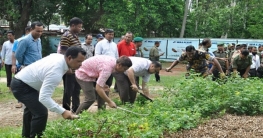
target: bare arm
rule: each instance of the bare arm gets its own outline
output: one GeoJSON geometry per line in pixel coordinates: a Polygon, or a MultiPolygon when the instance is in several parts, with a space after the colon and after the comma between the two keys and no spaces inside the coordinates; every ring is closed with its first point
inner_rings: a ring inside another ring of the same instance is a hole
{"type": "Polygon", "coordinates": [[[142,84],[142,89],[143,93],[147,96],[149,96],[149,89],[147,85],[148,84],[143,81],[142,84]]]}
{"type": "Polygon", "coordinates": [[[97,84],[96,85],[96,90],[99,96],[106,102],[107,102],[110,107],[115,108],[116,108],[116,104],[107,96],[104,90],[104,88],[97,84]]]}

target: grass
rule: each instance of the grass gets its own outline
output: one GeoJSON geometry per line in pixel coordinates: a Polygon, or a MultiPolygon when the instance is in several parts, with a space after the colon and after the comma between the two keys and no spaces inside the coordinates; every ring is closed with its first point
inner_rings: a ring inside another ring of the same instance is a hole
{"type": "MultiPolygon", "coordinates": [[[[154,75],[151,75],[150,81],[149,81],[148,85],[151,91],[149,92],[155,94],[159,92],[157,91],[161,91],[156,87],[164,86],[168,86],[171,82],[175,82],[177,78],[178,77],[172,76],[161,76],[161,82],[156,82],[155,79],[154,75]],[[154,87],[157,88],[156,90],[150,87],[154,87]]],[[[0,127],[0,137],[7,138],[14,138],[21,137],[21,135],[22,127],[13,127],[7,126],[5,127],[0,127]]],[[[6,87],[6,83],[0,83],[0,92],[1,90],[2,94],[0,94],[0,103],[3,102],[11,101],[12,100],[16,100],[11,92],[8,92],[8,88],[6,87]]],[[[63,94],[63,87],[57,87],[54,92],[52,98],[57,98],[55,99],[61,98],[62,100],[63,94]]],[[[119,98],[117,98],[113,100],[118,100],[119,102],[119,98]]],[[[142,80],[140,77],[140,85],[142,80]]],[[[113,87],[115,83],[113,80],[113,87]]],[[[50,123],[53,120],[49,120],[50,123]]],[[[114,91],[113,88],[112,91],[114,91]]]]}

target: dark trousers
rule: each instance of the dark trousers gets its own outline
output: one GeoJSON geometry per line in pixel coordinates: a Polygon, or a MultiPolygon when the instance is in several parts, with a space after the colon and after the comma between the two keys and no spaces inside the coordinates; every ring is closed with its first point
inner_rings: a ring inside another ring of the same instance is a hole
{"type": "Polygon", "coordinates": [[[254,69],[250,69],[249,73],[250,75],[250,77],[257,77],[257,71],[254,67],[254,69]]]}
{"type": "Polygon", "coordinates": [[[159,72],[156,72],[155,75],[156,82],[159,82],[160,81],[160,77],[159,72]]]}
{"type": "Polygon", "coordinates": [[[64,92],[63,99],[63,104],[62,102],[63,108],[67,109],[65,110],[70,110],[71,100],[72,98],[72,109],[73,113],[74,111],[75,113],[78,108],[80,103],[80,97],[79,99],[80,93],[80,87],[77,81],[76,82],[75,74],[65,74],[63,77],[64,92]]]}
{"type": "Polygon", "coordinates": [[[47,121],[48,115],[48,111],[46,107],[41,103],[39,101],[39,92],[26,84],[20,80],[13,78],[10,85],[13,93],[16,99],[22,102],[26,107],[24,110],[23,117],[23,122],[22,137],[33,138],[36,136],[40,137],[45,129],[47,121]]]}
{"type": "Polygon", "coordinates": [[[135,77],[135,81],[138,88],[140,88],[139,81],[139,77],[135,77]]]}
{"type": "MultiPolygon", "coordinates": [[[[98,95],[95,90],[94,87],[94,82],[89,82],[83,81],[77,78],[76,79],[77,81],[81,87],[81,88],[83,91],[85,98],[83,103],[81,103],[76,112],[76,114],[78,114],[85,110],[86,110],[94,103],[96,99],[96,95],[98,95]]],[[[104,109],[106,108],[105,103],[105,101],[99,96],[97,96],[97,101],[99,110],[100,109],[104,109]]],[[[110,92],[105,92],[108,97],[109,93],[110,92]]]]}
{"type": "Polygon", "coordinates": [[[12,70],[12,65],[9,65],[5,64],[6,75],[7,79],[7,87],[10,87],[10,85],[12,78],[12,72],[11,68],[12,70]]]}
{"type": "Polygon", "coordinates": [[[127,102],[134,103],[134,100],[135,102],[137,92],[133,91],[131,87],[130,88],[131,84],[131,83],[128,77],[128,76],[123,73],[114,73],[113,75],[116,80],[118,86],[118,90],[119,92],[120,98],[123,104],[125,104],[127,102]]]}
{"type": "Polygon", "coordinates": [[[240,76],[242,77],[246,71],[246,69],[241,70],[237,69],[237,71],[238,71],[240,76]]]}

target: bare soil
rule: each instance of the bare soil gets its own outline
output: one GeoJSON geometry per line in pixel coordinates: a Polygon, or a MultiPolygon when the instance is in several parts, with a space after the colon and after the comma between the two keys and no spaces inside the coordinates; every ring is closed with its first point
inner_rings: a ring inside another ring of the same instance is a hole
{"type": "MultiPolygon", "coordinates": [[[[263,138],[263,116],[239,116],[231,115],[227,114],[219,118],[210,120],[206,122],[195,128],[189,130],[185,130],[172,134],[168,134],[164,137],[177,138],[234,138],[263,138]]],[[[10,127],[22,127],[22,122],[23,110],[20,108],[15,108],[16,100],[14,99],[9,101],[1,102],[0,100],[0,128],[9,126],[10,127]]],[[[163,69],[160,73],[161,76],[176,76],[180,75],[186,71],[186,64],[180,64],[173,69],[172,68],[172,72],[165,72],[164,69],[168,67],[172,63],[163,63],[163,69]]],[[[61,116],[53,112],[49,112],[49,118],[48,116],[49,121],[61,118],[61,116]]],[[[96,112],[97,107],[95,102],[94,105],[88,110],[91,112],[96,112]]],[[[110,93],[110,97],[118,97],[117,93],[110,93]]],[[[61,98],[56,98],[55,101],[61,104],[62,102],[61,98]]],[[[81,93],[81,100],[82,102],[84,97],[81,93]]],[[[163,89],[159,87],[153,89],[163,89]]],[[[157,95],[153,96],[154,97],[157,95]]]]}

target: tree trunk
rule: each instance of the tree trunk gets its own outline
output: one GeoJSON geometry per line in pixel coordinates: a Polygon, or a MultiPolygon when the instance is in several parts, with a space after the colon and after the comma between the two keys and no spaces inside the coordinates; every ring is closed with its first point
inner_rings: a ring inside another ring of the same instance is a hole
{"type": "Polygon", "coordinates": [[[22,36],[24,32],[25,27],[26,27],[29,20],[31,8],[32,6],[33,0],[27,0],[20,5],[22,10],[20,11],[20,15],[21,15],[18,20],[14,27],[15,35],[16,38],[18,38],[22,36]]]}
{"type": "Polygon", "coordinates": [[[181,32],[179,38],[183,38],[184,36],[185,29],[186,23],[188,12],[189,0],[186,0],[185,4],[184,15],[183,21],[182,24],[181,32]]]}
{"type": "MultiPolygon", "coordinates": [[[[198,26],[198,18],[196,18],[195,27],[195,32],[197,32],[198,26]]],[[[198,7],[198,0],[196,0],[196,10],[198,7]]]]}

